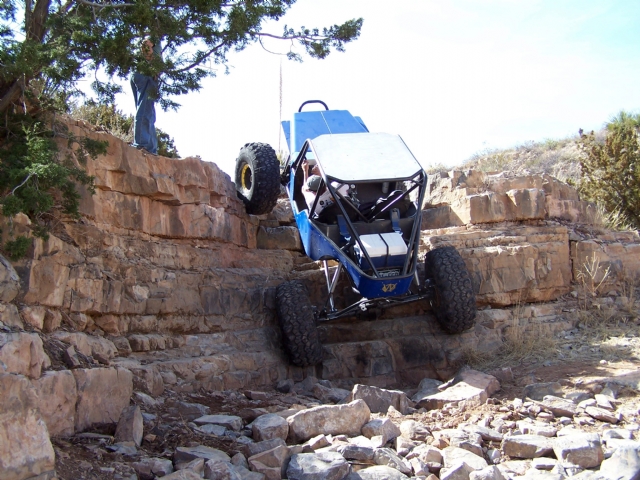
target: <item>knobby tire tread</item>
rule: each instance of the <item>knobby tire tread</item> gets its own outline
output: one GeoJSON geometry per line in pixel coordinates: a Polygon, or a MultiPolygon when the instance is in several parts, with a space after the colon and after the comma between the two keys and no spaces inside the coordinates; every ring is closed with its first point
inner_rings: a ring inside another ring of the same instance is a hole
{"type": "Polygon", "coordinates": [[[243,200],[247,213],[255,215],[270,213],[276,204],[280,193],[280,165],[275,152],[271,146],[265,143],[247,143],[240,151],[236,165],[236,187],[239,197],[243,200]],[[248,164],[253,178],[251,190],[247,192],[242,191],[240,176],[243,164],[248,164]]]}
{"type": "Polygon", "coordinates": [[[470,275],[462,258],[454,247],[441,247],[428,252],[425,261],[425,268],[427,277],[432,279],[436,290],[436,297],[432,302],[432,306],[437,319],[442,329],[449,333],[460,333],[473,327],[476,315],[476,306],[475,295],[470,275]]]}
{"type": "Polygon", "coordinates": [[[300,281],[290,281],[279,285],[276,290],[276,307],[278,320],[282,331],[284,348],[292,364],[300,367],[304,367],[316,365],[322,361],[323,353],[316,326],[312,307],[306,287],[300,281]]]}

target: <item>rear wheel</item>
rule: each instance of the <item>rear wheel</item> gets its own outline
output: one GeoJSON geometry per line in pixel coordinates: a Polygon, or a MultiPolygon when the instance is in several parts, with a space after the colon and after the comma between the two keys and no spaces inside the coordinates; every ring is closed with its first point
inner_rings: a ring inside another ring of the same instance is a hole
{"type": "Polygon", "coordinates": [[[434,285],[435,295],[431,304],[437,319],[442,329],[449,333],[460,333],[473,327],[476,314],[475,296],[470,275],[462,258],[454,247],[441,247],[428,252],[425,261],[426,278],[434,285]]]}
{"type": "Polygon", "coordinates": [[[315,323],[314,313],[306,287],[300,281],[290,281],[279,285],[276,290],[276,309],[279,323],[282,331],[284,348],[292,364],[301,367],[316,365],[322,361],[322,349],[315,323]]]}
{"type": "Polygon", "coordinates": [[[248,143],[242,148],[236,161],[235,180],[238,197],[243,200],[247,213],[255,215],[270,213],[276,204],[280,191],[280,168],[276,153],[270,145],[263,143],[248,143]]]}

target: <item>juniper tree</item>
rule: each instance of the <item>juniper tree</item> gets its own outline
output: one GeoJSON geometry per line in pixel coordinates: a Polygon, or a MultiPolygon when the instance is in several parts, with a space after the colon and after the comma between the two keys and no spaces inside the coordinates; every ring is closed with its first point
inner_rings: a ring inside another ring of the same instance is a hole
{"type": "MultiPolygon", "coordinates": [[[[199,89],[204,78],[213,74],[212,65],[226,66],[230,52],[238,52],[266,37],[278,39],[301,47],[310,57],[323,59],[332,51],[343,51],[346,44],[358,38],[362,24],[361,18],[324,28],[291,28],[285,25],[280,33],[262,31],[266,22],[281,19],[297,0],[0,0],[0,201],[5,215],[23,211],[39,219],[57,205],[68,213],[77,212],[77,193],[73,186],[76,181],[92,186],[92,179],[56,153],[52,137],[61,132],[53,127],[49,113],[68,110],[71,98],[78,93],[77,82],[85,78],[93,78],[92,86],[101,102],[111,104],[120,87],[113,79],[127,77],[134,69],[149,76],[162,72],[157,100],[164,109],[178,107],[176,96],[199,89]],[[141,56],[139,40],[147,34],[162,42],[162,58],[147,63],[141,56]],[[103,81],[98,80],[97,71],[103,72],[103,81]]],[[[100,146],[83,140],[70,138],[84,145],[86,154],[98,154],[100,146]]],[[[300,61],[300,54],[291,49],[287,57],[300,61]]]]}

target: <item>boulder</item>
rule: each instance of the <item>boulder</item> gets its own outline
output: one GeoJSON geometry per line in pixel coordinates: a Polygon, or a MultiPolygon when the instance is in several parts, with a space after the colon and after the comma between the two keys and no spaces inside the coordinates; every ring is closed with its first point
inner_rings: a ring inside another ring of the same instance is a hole
{"type": "Polygon", "coordinates": [[[378,465],[376,466],[368,467],[349,474],[344,480],[405,480],[410,478],[393,468],[382,465],[378,465]]]}
{"type": "Polygon", "coordinates": [[[28,379],[21,375],[0,373],[0,431],[0,470],[3,480],[22,480],[51,472],[55,467],[55,456],[53,447],[49,439],[46,423],[39,413],[37,393],[28,379]]]}
{"type": "Polygon", "coordinates": [[[424,397],[419,404],[428,410],[439,409],[446,404],[458,404],[462,402],[469,406],[482,404],[494,393],[500,388],[500,384],[496,378],[490,375],[470,369],[466,369],[459,372],[449,384],[450,386],[439,393],[424,397]]]}
{"type": "Polygon", "coordinates": [[[7,368],[7,372],[23,375],[33,379],[39,378],[43,369],[50,366],[51,362],[44,350],[41,338],[36,333],[28,333],[19,332],[15,333],[0,333],[0,362],[3,362],[7,368]]]}
{"type": "Polygon", "coordinates": [[[409,403],[410,401],[404,392],[397,390],[388,390],[372,386],[357,384],[352,389],[351,400],[356,400],[360,399],[364,400],[372,413],[386,413],[391,405],[403,415],[408,413],[409,403]]]}
{"type": "Polygon", "coordinates": [[[401,431],[389,418],[376,418],[366,424],[362,427],[362,434],[368,438],[371,438],[375,436],[381,436],[382,438],[381,443],[384,445],[389,441],[401,435],[401,431]]]}
{"type": "Polygon", "coordinates": [[[370,410],[364,400],[359,399],[343,405],[332,405],[315,407],[301,411],[287,418],[289,425],[289,440],[294,443],[299,443],[320,434],[343,434],[353,436],[360,435],[362,426],[370,420],[370,410]]]}
{"type": "Polygon", "coordinates": [[[546,437],[538,435],[515,435],[504,437],[502,442],[501,449],[504,454],[514,458],[530,459],[543,456],[548,456],[553,450],[553,444],[552,440],[546,437]]]}
{"type": "Polygon", "coordinates": [[[38,408],[42,417],[47,425],[48,431],[50,436],[70,436],[74,434],[75,428],[76,402],[78,398],[75,378],[71,371],[65,370],[59,371],[47,371],[38,380],[31,380],[37,394],[38,402],[38,408]]]}
{"type": "Polygon", "coordinates": [[[604,454],[599,435],[595,433],[581,433],[560,437],[555,440],[553,446],[553,450],[557,458],[565,465],[571,465],[586,469],[595,467],[601,464],[604,459],[604,454]]]}
{"type": "Polygon", "coordinates": [[[219,425],[234,431],[240,431],[243,425],[241,417],[233,415],[205,415],[193,420],[197,424],[212,424],[219,425]]]}
{"type": "Polygon", "coordinates": [[[116,442],[134,442],[138,448],[141,444],[143,436],[143,417],[139,406],[135,405],[124,408],[119,419],[114,437],[116,442]]]}
{"type": "Polygon", "coordinates": [[[250,466],[253,471],[264,474],[267,480],[280,480],[286,477],[285,472],[286,474],[287,463],[291,455],[289,449],[285,446],[279,446],[272,449],[264,451],[258,454],[252,456],[247,459],[250,466]]]}
{"type": "Polygon", "coordinates": [[[343,456],[336,452],[317,452],[315,453],[302,453],[293,455],[286,470],[287,478],[291,479],[308,480],[341,480],[349,474],[350,470],[350,466],[343,456]]]}
{"type": "Polygon", "coordinates": [[[0,255],[0,302],[12,302],[18,294],[20,289],[20,278],[12,265],[4,256],[0,255]]]}
{"type": "Polygon", "coordinates": [[[94,369],[77,369],[72,371],[76,381],[78,397],[76,409],[76,431],[80,432],[94,425],[103,424],[116,424],[124,408],[128,406],[133,390],[132,375],[130,371],[122,368],[96,368],[94,369]]]}
{"type": "Polygon", "coordinates": [[[289,425],[285,419],[275,413],[273,414],[268,414],[260,416],[254,420],[251,426],[254,441],[258,441],[269,440],[275,438],[281,438],[286,441],[289,430],[289,425]]]}
{"type": "Polygon", "coordinates": [[[202,445],[198,445],[193,447],[177,447],[173,455],[174,464],[189,462],[196,459],[203,459],[206,461],[212,460],[217,461],[230,462],[231,458],[224,452],[218,449],[202,445]]]}
{"type": "Polygon", "coordinates": [[[617,449],[610,457],[602,462],[600,466],[600,472],[605,480],[617,480],[636,479],[640,478],[640,450],[637,448],[627,447],[617,449]]]}

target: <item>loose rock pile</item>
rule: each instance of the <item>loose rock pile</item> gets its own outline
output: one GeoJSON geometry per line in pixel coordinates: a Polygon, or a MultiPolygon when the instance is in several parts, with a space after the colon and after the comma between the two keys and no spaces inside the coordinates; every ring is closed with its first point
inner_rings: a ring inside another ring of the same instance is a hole
{"type": "Polygon", "coordinates": [[[276,392],[226,392],[191,396],[203,403],[183,401],[168,394],[156,399],[142,393],[134,393],[135,405],[124,410],[114,435],[86,433],[54,441],[58,462],[58,475],[72,474],[77,478],[149,479],[259,479],[334,480],[421,478],[431,480],[538,478],[629,479],[640,476],[640,442],[635,439],[640,428],[636,392],[612,382],[580,383],[539,383],[525,386],[522,398],[502,401],[492,396],[501,388],[496,377],[468,369],[461,371],[448,383],[425,378],[416,391],[407,392],[357,385],[350,391],[332,387],[330,382],[309,377],[297,384],[290,380],[279,382],[276,392]],[[87,459],[77,462],[77,446],[81,445],[87,459]]]}

